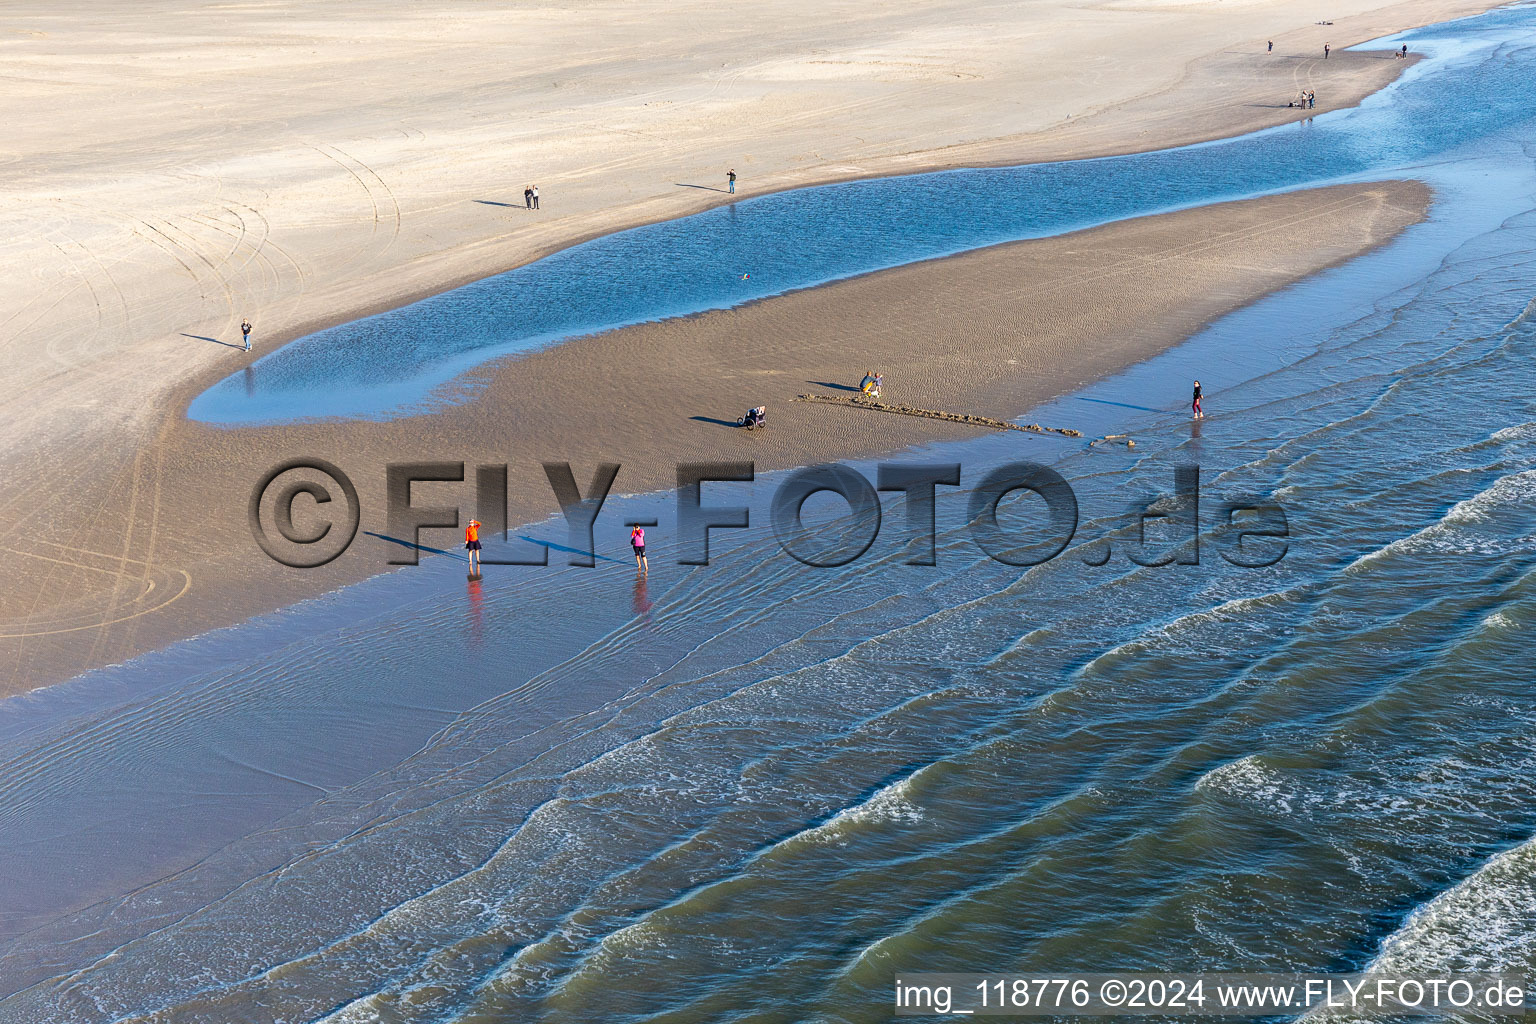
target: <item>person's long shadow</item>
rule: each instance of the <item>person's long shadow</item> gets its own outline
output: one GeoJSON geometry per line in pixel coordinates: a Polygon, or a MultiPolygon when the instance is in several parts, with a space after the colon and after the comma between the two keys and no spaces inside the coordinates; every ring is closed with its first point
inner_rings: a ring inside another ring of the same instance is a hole
{"type": "Polygon", "coordinates": [[[836,390],[852,392],[859,392],[861,387],[832,382],[808,380],[806,383],[836,390]]]}
{"type": "Polygon", "coordinates": [[[599,560],[618,563],[625,561],[574,547],[535,538],[520,534],[520,539],[526,542],[543,547],[552,551],[557,551],[585,556],[599,560]]]}
{"type": "Polygon", "coordinates": [[[735,428],[741,425],[738,420],[726,420],[712,417],[700,416],[691,416],[690,420],[701,422],[729,427],[735,428]]]}
{"type": "Polygon", "coordinates": [[[729,193],[728,189],[719,187],[685,183],[674,183],[676,187],[684,187],[705,190],[709,190],[724,193],[729,193]]]}
{"type": "Polygon", "coordinates": [[[1081,401],[1132,409],[1141,411],[1156,412],[1163,412],[1164,410],[1121,402],[1077,396],[1077,400],[1081,401]]]}
{"type": "Polygon", "coordinates": [[[389,536],[384,534],[371,531],[362,531],[366,535],[419,551],[448,556],[465,562],[469,561],[468,556],[457,552],[429,546],[389,536]]]}
{"type": "Polygon", "coordinates": [[[196,340],[208,342],[238,349],[243,349],[244,345],[224,341],[211,337],[194,335],[183,332],[181,336],[196,340]]]}
{"type": "Polygon", "coordinates": [[[477,199],[472,202],[487,205],[509,208],[517,208],[519,204],[479,199],[477,199]]]}
{"type": "MultiPolygon", "coordinates": [[[[461,552],[433,547],[371,531],[361,531],[366,535],[417,551],[448,556],[468,563],[468,556],[461,552]]],[[[581,555],[604,561],[622,563],[623,559],[618,559],[573,547],[520,534],[520,540],[543,547],[549,550],[581,555]]],[[[492,561],[485,564],[500,564],[492,561]]]]}

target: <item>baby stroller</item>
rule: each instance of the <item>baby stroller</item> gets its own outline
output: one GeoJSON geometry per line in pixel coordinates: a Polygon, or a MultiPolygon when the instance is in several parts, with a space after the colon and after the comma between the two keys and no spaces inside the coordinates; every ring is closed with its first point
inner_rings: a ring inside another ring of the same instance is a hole
{"type": "Polygon", "coordinates": [[[749,410],[738,422],[738,426],[742,426],[749,430],[754,430],[766,426],[765,416],[766,412],[766,406],[760,406],[749,410]]]}

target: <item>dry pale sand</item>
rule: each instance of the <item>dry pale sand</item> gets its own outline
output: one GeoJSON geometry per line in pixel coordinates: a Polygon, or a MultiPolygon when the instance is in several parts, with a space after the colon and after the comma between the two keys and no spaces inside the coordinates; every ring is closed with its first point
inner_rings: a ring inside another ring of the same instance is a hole
{"type": "MultiPolygon", "coordinates": [[[[623,463],[616,490],[631,492],[671,486],[676,461],[751,459],[763,470],[886,451],[934,438],[973,436],[976,428],[788,400],[801,392],[843,393],[867,364],[888,370],[886,398],[1010,418],[1038,402],[1176,343],[1202,323],[1306,274],[1365,251],[1422,217],[1430,198],[1422,184],[1400,182],[1336,187],[1130,221],[1058,238],[1017,243],[889,271],[697,317],[611,332],[486,367],[476,399],[440,414],[380,424],[323,424],[227,430],[171,418],[134,466],[51,496],[58,531],[16,561],[7,592],[28,597],[27,634],[3,639],[13,689],[68,677],[86,667],[243,618],[382,570],[399,548],[366,535],[385,531],[384,464],[407,459],[510,464],[513,522],[527,522],[556,511],[540,460],[570,460],[582,485],[600,460],[623,463]],[[260,555],[247,529],[246,502],[257,479],[276,462],[295,455],[316,455],[340,465],[359,486],[365,532],[345,555],[320,570],[284,569],[260,555]],[[160,559],[126,562],[109,554],[122,540],[122,510],[137,507],[135,542],[152,543],[160,559]],[[722,424],[760,402],[772,409],[772,429],[752,434],[722,424]]],[[[472,484],[417,486],[415,501],[476,511],[472,484]]],[[[1075,442],[1016,435],[1022,453],[1075,442]]],[[[424,532],[423,543],[455,546],[457,531],[424,532]]],[[[1182,402],[1186,381],[1170,382],[1172,400],[1182,402]]]]}
{"type": "Polygon", "coordinates": [[[169,521],[186,504],[171,492],[180,412],[194,385],[246,365],[235,325],[251,316],[260,353],[303,332],[517,265],[583,237],[720,203],[724,169],[735,166],[746,195],[816,181],[976,163],[1023,161],[1151,148],[1225,135],[1297,117],[1283,103],[1303,85],[1318,92],[1320,111],[1351,103],[1390,80],[1407,63],[1339,48],[1377,35],[1486,8],[1479,0],[1335,0],[1323,27],[1291,0],[1209,2],[1037,0],[1027,5],[918,0],[897,6],[784,0],[757,4],[640,0],[548,4],[303,0],[197,5],[162,0],[13,0],[0,27],[0,114],[0,437],[0,693],[29,689],[313,588],[259,590],[260,598],[220,605],[169,521]],[[536,215],[517,206],[523,184],[540,184],[545,206],[536,215]]]}

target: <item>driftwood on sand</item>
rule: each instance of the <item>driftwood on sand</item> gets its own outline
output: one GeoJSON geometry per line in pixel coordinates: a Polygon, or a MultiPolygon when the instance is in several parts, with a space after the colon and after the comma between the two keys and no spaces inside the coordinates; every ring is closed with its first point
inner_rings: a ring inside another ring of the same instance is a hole
{"type": "Polygon", "coordinates": [[[1082,437],[1082,433],[1074,429],[1045,427],[1035,424],[1022,425],[983,416],[919,408],[903,404],[893,404],[862,397],[846,397],[815,394],[803,394],[796,397],[794,401],[817,402],[890,413],[942,420],[993,429],[1010,430],[1040,434],[1054,434],[1070,437],[1082,437]]]}

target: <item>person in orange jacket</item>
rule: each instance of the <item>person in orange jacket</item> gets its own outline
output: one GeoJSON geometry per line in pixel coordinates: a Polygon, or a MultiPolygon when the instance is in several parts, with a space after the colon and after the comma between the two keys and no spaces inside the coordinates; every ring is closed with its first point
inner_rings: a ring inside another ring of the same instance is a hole
{"type": "Polygon", "coordinates": [[[479,570],[479,564],[481,545],[479,538],[479,529],[481,525],[478,520],[471,519],[465,531],[465,546],[469,553],[471,574],[477,574],[479,570]]]}

